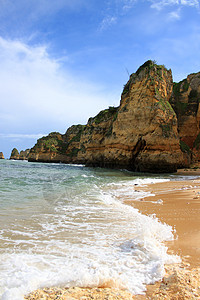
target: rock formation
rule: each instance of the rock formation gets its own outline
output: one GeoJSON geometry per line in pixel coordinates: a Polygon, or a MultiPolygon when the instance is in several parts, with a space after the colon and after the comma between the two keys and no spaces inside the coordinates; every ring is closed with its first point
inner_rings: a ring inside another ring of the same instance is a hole
{"type": "Polygon", "coordinates": [[[19,160],[19,153],[17,149],[15,148],[14,147],[11,153],[10,159],[17,160],[19,160]]]}
{"type": "Polygon", "coordinates": [[[135,171],[150,172],[173,172],[179,166],[188,164],[188,157],[181,151],[179,143],[179,138],[177,130],[177,117],[169,101],[172,95],[173,85],[171,70],[167,70],[164,66],[158,65],[151,61],[147,61],[132,75],[123,90],[119,107],[111,107],[102,111],[96,116],[89,119],[87,125],[78,125],[70,127],[64,135],[57,133],[51,133],[49,136],[39,139],[36,145],[30,150],[29,161],[61,162],[70,163],[83,163],[89,166],[95,166],[125,168],[135,171]]]}
{"type": "Polygon", "coordinates": [[[173,92],[171,97],[170,102],[173,108],[176,113],[178,121],[178,131],[181,143],[181,147],[183,151],[191,155],[197,159],[200,159],[199,147],[200,143],[200,109],[199,105],[200,99],[200,71],[199,73],[191,74],[185,79],[178,83],[174,83],[173,92]]]}
{"type": "Polygon", "coordinates": [[[48,135],[48,136],[40,138],[32,149],[30,149],[30,154],[29,152],[28,159],[29,161],[48,162],[62,162],[66,163],[70,162],[70,160],[66,155],[67,145],[65,141],[64,143],[64,136],[57,132],[53,132],[48,135]]]}
{"type": "Polygon", "coordinates": [[[3,153],[4,152],[0,152],[0,159],[5,159],[3,153]]]}
{"type": "Polygon", "coordinates": [[[28,156],[29,156],[30,149],[26,149],[25,151],[21,150],[19,156],[19,160],[28,160],[28,156]]]}
{"type": "Polygon", "coordinates": [[[14,148],[11,153],[10,159],[15,160],[28,160],[28,156],[29,156],[30,149],[26,149],[25,151],[21,150],[19,154],[19,151],[15,148],[14,148]]]}

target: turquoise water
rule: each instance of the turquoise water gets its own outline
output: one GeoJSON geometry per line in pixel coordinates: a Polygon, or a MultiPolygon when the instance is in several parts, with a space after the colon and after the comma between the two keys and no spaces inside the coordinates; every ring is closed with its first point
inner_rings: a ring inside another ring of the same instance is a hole
{"type": "Polygon", "coordinates": [[[163,242],[173,239],[172,227],[162,224],[155,218],[142,215],[134,208],[124,204],[122,200],[133,199],[139,199],[148,195],[147,193],[135,191],[135,186],[162,181],[170,179],[151,175],[145,176],[124,171],[108,170],[97,168],[87,168],[83,166],[56,164],[29,163],[24,161],[10,161],[2,160],[0,164],[0,279],[0,294],[3,300],[13,300],[23,299],[24,294],[41,287],[50,286],[101,286],[105,285],[127,289],[133,293],[143,293],[146,284],[153,283],[164,275],[164,263],[177,261],[177,257],[168,255],[163,242]]]}

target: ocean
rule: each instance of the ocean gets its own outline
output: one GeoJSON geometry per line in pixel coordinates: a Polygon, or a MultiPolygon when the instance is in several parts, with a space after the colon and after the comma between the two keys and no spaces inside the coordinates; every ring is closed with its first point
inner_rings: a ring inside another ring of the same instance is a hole
{"type": "Polygon", "coordinates": [[[2,300],[22,300],[24,295],[38,288],[56,286],[100,287],[100,286],[124,288],[135,294],[144,292],[146,284],[154,283],[162,278],[164,274],[164,264],[178,262],[180,257],[173,255],[168,255],[164,241],[174,240],[173,228],[166,224],[162,224],[155,216],[145,216],[133,207],[125,204],[124,200],[133,199],[138,200],[150,194],[146,192],[138,191],[138,187],[147,184],[171,180],[171,176],[137,174],[123,170],[115,170],[96,168],[90,168],[80,165],[29,163],[25,161],[18,161],[0,160],[0,295],[2,300]]]}

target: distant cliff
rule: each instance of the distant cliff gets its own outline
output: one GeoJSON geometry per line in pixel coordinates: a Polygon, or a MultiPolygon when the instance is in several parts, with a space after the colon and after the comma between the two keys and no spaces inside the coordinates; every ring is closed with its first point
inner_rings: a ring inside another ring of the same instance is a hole
{"type": "Polygon", "coordinates": [[[5,159],[3,153],[4,152],[0,152],[0,159],[5,159]]]}
{"type": "Polygon", "coordinates": [[[89,119],[87,125],[74,125],[68,129],[64,135],[57,133],[52,133],[38,140],[37,144],[31,149],[28,158],[29,161],[55,162],[74,163],[82,163],[88,166],[96,166],[116,168],[124,168],[135,171],[150,172],[172,172],[176,171],[177,167],[189,165],[190,159],[189,154],[180,149],[180,141],[178,133],[178,126],[176,113],[175,86],[173,91],[173,83],[171,70],[167,70],[164,66],[158,65],[152,61],[146,61],[136,72],[131,75],[129,80],[123,90],[119,107],[110,107],[100,112],[94,117],[89,119]]]}
{"type": "Polygon", "coordinates": [[[28,156],[30,151],[30,149],[26,149],[25,151],[21,150],[19,154],[19,151],[15,148],[14,147],[11,153],[10,159],[15,160],[28,160],[28,156]]]}
{"type": "Polygon", "coordinates": [[[15,148],[14,147],[11,153],[10,159],[17,160],[19,160],[19,153],[17,149],[15,148]]]}

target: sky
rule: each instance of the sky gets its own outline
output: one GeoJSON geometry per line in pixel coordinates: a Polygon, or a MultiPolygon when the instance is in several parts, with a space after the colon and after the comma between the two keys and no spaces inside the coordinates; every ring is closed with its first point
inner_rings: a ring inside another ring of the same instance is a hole
{"type": "Polygon", "coordinates": [[[65,133],[68,127],[74,124],[86,124],[89,117],[94,116],[101,110],[113,106],[118,106],[124,84],[128,81],[129,75],[137,70],[139,66],[149,59],[155,60],[159,64],[163,64],[172,70],[174,81],[178,82],[183,79],[189,74],[200,71],[200,0],[50,0],[0,0],[0,149],[8,159],[12,148],[16,147],[20,151],[33,146],[40,137],[54,131],[65,133]]]}

